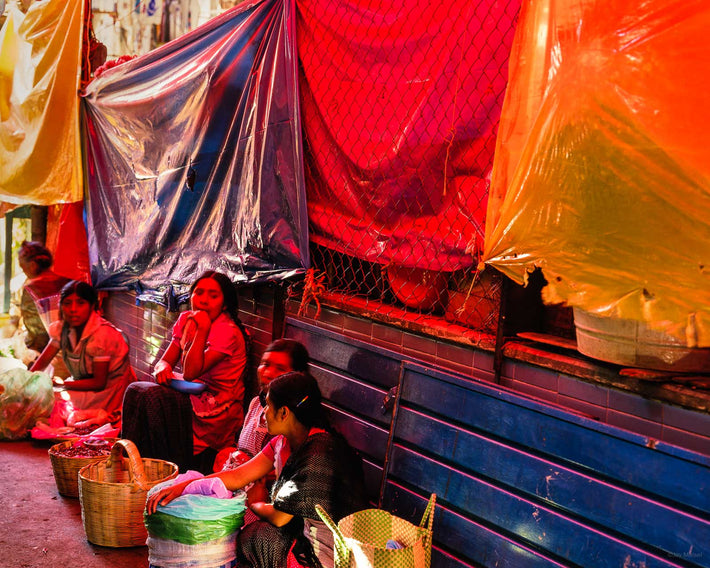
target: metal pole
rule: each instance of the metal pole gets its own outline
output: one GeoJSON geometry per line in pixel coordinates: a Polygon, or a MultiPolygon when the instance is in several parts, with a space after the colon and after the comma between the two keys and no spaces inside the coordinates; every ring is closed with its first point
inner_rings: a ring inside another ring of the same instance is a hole
{"type": "MultiPolygon", "coordinates": [[[[395,427],[400,404],[400,400],[403,383],[404,373],[404,362],[401,362],[397,386],[389,391],[396,390],[388,439],[383,468],[382,478],[378,503],[378,508],[382,507],[383,503],[390,460],[394,442],[395,427]]],[[[386,409],[386,400],[382,405],[386,409]]]]}
{"type": "Polygon", "coordinates": [[[5,218],[5,243],[4,266],[4,313],[9,313],[11,298],[11,292],[10,288],[12,275],[12,228],[14,216],[12,211],[6,213],[5,218]]]}

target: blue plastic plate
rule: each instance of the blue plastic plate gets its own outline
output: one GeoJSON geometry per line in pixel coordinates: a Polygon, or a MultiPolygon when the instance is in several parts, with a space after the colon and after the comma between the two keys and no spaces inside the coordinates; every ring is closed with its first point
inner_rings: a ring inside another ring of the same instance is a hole
{"type": "Polygon", "coordinates": [[[179,379],[172,379],[170,383],[170,387],[180,392],[191,394],[199,394],[208,386],[204,383],[187,381],[179,379]]]}

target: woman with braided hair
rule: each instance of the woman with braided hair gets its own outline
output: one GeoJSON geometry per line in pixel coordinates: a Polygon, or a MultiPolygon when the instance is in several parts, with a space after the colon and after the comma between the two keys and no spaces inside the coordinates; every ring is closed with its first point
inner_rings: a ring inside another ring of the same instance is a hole
{"type": "MultiPolygon", "coordinates": [[[[316,513],[315,505],[320,504],[336,521],[366,506],[361,460],[343,439],[329,427],[321,401],[321,392],[315,379],[308,372],[290,372],[271,381],[262,397],[268,431],[274,436],[260,453],[240,467],[208,476],[220,478],[228,489],[237,490],[262,477],[275,467],[278,477],[269,495],[249,496],[249,508],[261,519],[243,528],[237,542],[237,557],[239,567],[285,567],[289,551],[295,541],[294,553],[302,565],[318,568],[333,566],[333,536],[316,513]]],[[[182,494],[189,481],[164,488],[149,497],[146,511],[150,514],[182,494]]]]}

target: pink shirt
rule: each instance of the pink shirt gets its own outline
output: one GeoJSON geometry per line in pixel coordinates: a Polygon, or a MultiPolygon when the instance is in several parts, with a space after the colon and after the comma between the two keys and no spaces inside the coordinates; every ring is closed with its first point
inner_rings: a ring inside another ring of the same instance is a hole
{"type": "MultiPolygon", "coordinates": [[[[99,391],[66,391],[65,397],[69,397],[73,407],[80,410],[95,409],[105,409],[114,423],[120,416],[123,398],[126,387],[135,380],[135,374],[128,360],[128,346],[120,331],[96,312],[92,312],[80,338],[77,342],[75,329],[70,329],[67,338],[70,344],[62,350],[62,356],[72,376],[80,381],[83,375],[92,376],[94,362],[103,361],[109,363],[107,382],[105,388],[99,391]]],[[[63,329],[63,321],[56,321],[49,326],[49,333],[51,340],[56,347],[61,348],[61,337],[63,329]]]]}
{"type": "MultiPolygon", "coordinates": [[[[225,357],[196,380],[204,383],[208,386],[201,394],[190,395],[193,411],[193,442],[195,455],[208,447],[220,450],[233,444],[244,418],[243,408],[244,386],[242,378],[246,363],[246,348],[241,330],[228,315],[222,313],[212,322],[207,339],[207,350],[224,353],[225,357]]],[[[189,314],[183,312],[173,326],[172,338],[182,343],[184,328],[189,314]]]]}
{"type": "Polygon", "coordinates": [[[278,435],[271,439],[264,447],[261,452],[267,458],[274,463],[274,469],[278,478],[283,468],[283,466],[291,455],[290,445],[285,437],[281,435],[278,435]]]}
{"type": "MultiPolygon", "coordinates": [[[[291,454],[290,446],[286,438],[282,435],[278,435],[271,439],[264,447],[261,452],[267,458],[274,463],[274,469],[278,478],[286,462],[291,454]]],[[[322,429],[318,428],[311,428],[308,435],[310,435],[326,432],[322,429]]]]}

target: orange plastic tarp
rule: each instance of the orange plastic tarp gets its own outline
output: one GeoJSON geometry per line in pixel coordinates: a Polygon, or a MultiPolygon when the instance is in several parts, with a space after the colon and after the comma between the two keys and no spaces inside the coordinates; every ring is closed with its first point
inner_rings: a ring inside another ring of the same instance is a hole
{"type": "Polygon", "coordinates": [[[597,314],[637,320],[686,340],[688,346],[710,347],[710,145],[706,144],[710,122],[710,42],[706,39],[710,28],[710,3],[704,0],[531,0],[524,5],[510,61],[510,80],[501,118],[489,202],[484,260],[520,283],[534,266],[541,267],[548,283],[543,292],[546,303],[563,302],[597,314]]]}
{"type": "Polygon", "coordinates": [[[10,5],[8,18],[0,33],[0,200],[17,204],[32,203],[42,205],[82,200],[82,180],[78,97],[84,0],[45,0],[32,3],[24,15],[15,4],[10,5]]]}

